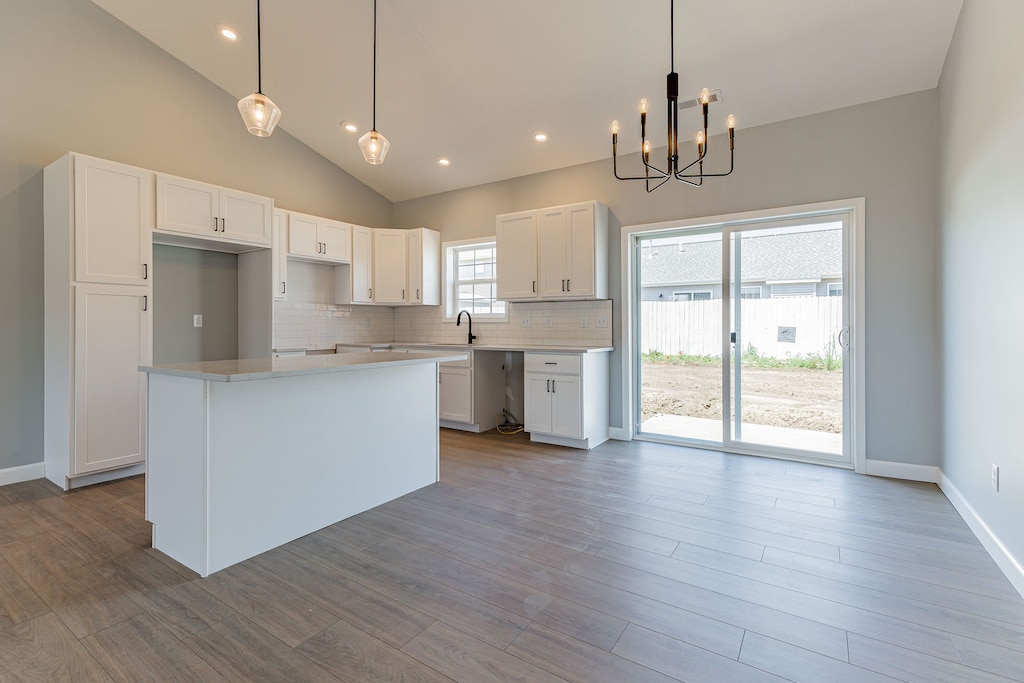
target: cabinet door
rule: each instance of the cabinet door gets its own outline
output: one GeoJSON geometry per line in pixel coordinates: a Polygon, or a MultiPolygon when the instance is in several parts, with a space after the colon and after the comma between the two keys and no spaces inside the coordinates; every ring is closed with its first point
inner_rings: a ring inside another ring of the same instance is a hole
{"type": "Polygon", "coordinates": [[[552,433],[552,408],[551,375],[528,373],[526,377],[525,398],[525,432],[552,433]]]}
{"type": "Polygon", "coordinates": [[[151,364],[151,315],[148,309],[151,298],[145,288],[105,285],[78,285],[75,292],[74,451],[71,468],[73,476],[144,461],[146,438],[146,375],[138,371],[138,366],[151,364]]]}
{"type": "Polygon", "coordinates": [[[74,156],[75,281],[82,282],[140,285],[147,284],[152,251],[151,234],[155,218],[154,189],[155,175],[147,171],[97,159],[74,156]]]}
{"type": "Polygon", "coordinates": [[[351,242],[350,233],[350,228],[347,224],[331,221],[321,221],[319,225],[318,236],[321,243],[323,252],[322,256],[326,259],[335,262],[350,262],[350,246],[351,242]]]}
{"type": "Polygon", "coordinates": [[[532,211],[519,214],[511,214],[497,217],[496,222],[497,282],[497,298],[501,300],[537,298],[537,213],[532,211]]]}
{"type": "Polygon", "coordinates": [[[405,302],[407,270],[406,235],[404,230],[376,229],[373,238],[373,276],[374,302],[381,304],[400,304],[405,302]]]}
{"type": "Polygon", "coordinates": [[[260,196],[228,189],[220,189],[220,197],[221,237],[234,241],[270,246],[271,219],[273,207],[272,200],[260,196]]]}
{"type": "Polygon", "coordinates": [[[582,417],[580,387],[580,379],[576,376],[556,376],[551,377],[551,434],[574,438],[582,438],[582,417]]]}
{"type": "Polygon", "coordinates": [[[215,186],[186,179],[157,174],[157,209],[156,230],[195,234],[203,237],[219,235],[221,230],[219,207],[219,189],[215,186]]]}
{"type": "Polygon", "coordinates": [[[287,255],[288,231],[286,223],[287,215],[281,211],[274,211],[272,222],[272,268],[273,296],[274,300],[287,300],[287,255]]]}
{"type": "Polygon", "coordinates": [[[320,256],[322,249],[318,240],[316,220],[312,217],[291,213],[288,217],[288,253],[296,256],[313,257],[320,256]]]}
{"type": "Polygon", "coordinates": [[[423,303],[423,230],[407,230],[408,290],[406,294],[406,303],[417,305],[423,303]]]}
{"type": "Polygon", "coordinates": [[[568,268],[567,295],[574,297],[596,297],[596,251],[595,210],[593,202],[572,207],[568,208],[568,237],[569,245],[567,255],[568,268]]]}
{"type": "Polygon", "coordinates": [[[372,282],[371,274],[372,264],[373,236],[371,228],[352,225],[351,275],[352,281],[351,299],[353,303],[369,303],[373,301],[372,282]]]}
{"type": "Polygon", "coordinates": [[[567,283],[568,275],[566,266],[568,253],[567,234],[567,212],[565,208],[540,210],[538,230],[539,238],[539,289],[541,298],[558,298],[567,296],[567,283]]]}
{"type": "Polygon", "coordinates": [[[441,369],[439,373],[439,418],[456,422],[472,423],[472,371],[468,369],[441,369]]]}

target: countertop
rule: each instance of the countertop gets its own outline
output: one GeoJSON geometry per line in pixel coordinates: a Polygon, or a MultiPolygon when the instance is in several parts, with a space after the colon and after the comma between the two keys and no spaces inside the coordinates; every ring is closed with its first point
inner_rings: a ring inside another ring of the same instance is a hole
{"type": "Polygon", "coordinates": [[[392,342],[388,343],[348,343],[338,344],[338,348],[373,348],[377,354],[393,348],[411,348],[440,349],[456,351],[499,351],[553,353],[587,353],[608,352],[612,351],[613,347],[558,346],[548,345],[479,344],[455,344],[420,342],[392,342]]]}
{"type": "Polygon", "coordinates": [[[382,367],[465,360],[468,354],[454,350],[450,353],[378,351],[275,358],[241,359],[193,363],[163,364],[138,367],[143,372],[222,382],[247,381],[280,377],[355,371],[382,367]]]}

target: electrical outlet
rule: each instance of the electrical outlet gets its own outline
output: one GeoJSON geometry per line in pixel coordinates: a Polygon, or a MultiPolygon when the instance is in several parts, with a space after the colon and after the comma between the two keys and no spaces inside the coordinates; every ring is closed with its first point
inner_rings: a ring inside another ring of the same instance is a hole
{"type": "Polygon", "coordinates": [[[995,464],[992,464],[991,469],[991,482],[993,490],[997,492],[999,491],[999,466],[995,464]]]}
{"type": "Polygon", "coordinates": [[[193,314],[193,328],[203,328],[203,314],[193,314]]]}
{"type": "Polygon", "coordinates": [[[546,316],[544,320],[546,329],[547,328],[551,328],[553,323],[552,324],[552,319],[550,316],[546,316]]]}
{"type": "Polygon", "coordinates": [[[520,318],[521,327],[525,328],[529,328],[531,325],[531,321],[529,317],[524,317],[520,318]]]}
{"type": "Polygon", "coordinates": [[[596,319],[596,326],[599,328],[608,328],[608,318],[605,316],[598,316],[596,319]]]}
{"type": "Polygon", "coordinates": [[[580,317],[580,327],[585,329],[588,325],[588,316],[584,315],[580,317]]]}

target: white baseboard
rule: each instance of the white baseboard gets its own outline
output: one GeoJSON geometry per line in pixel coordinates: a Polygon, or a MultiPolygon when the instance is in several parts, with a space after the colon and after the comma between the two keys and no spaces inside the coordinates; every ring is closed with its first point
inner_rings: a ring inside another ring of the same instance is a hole
{"type": "Polygon", "coordinates": [[[618,427],[609,427],[609,438],[613,440],[628,441],[632,440],[632,439],[629,429],[618,427]]]}
{"type": "Polygon", "coordinates": [[[43,462],[1,469],[0,470],[0,486],[42,478],[45,476],[45,468],[43,462]]]}
{"type": "Polygon", "coordinates": [[[959,491],[950,479],[940,471],[939,487],[973,532],[1018,592],[1024,598],[1024,566],[996,535],[968,501],[959,491]]]}
{"type": "Polygon", "coordinates": [[[939,467],[870,459],[866,459],[864,473],[868,475],[916,481],[930,483],[939,483],[941,472],[939,467]]]}

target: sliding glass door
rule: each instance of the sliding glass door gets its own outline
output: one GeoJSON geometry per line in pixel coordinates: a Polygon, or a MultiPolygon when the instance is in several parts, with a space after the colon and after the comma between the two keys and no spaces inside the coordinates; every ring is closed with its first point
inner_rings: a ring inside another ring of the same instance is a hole
{"type": "Polygon", "coordinates": [[[849,415],[849,251],[851,247],[851,216],[846,213],[742,222],[693,231],[679,230],[637,235],[635,242],[635,374],[636,436],[700,445],[714,445],[732,451],[844,464],[853,463],[848,433],[849,415]]]}

